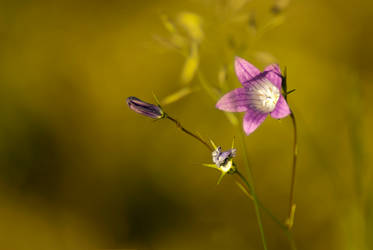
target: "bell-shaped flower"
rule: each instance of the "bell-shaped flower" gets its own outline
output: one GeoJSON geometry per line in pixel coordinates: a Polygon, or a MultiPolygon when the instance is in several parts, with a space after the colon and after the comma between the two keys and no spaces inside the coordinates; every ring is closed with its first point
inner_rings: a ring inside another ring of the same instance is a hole
{"type": "Polygon", "coordinates": [[[289,107],[285,99],[281,93],[282,76],[278,65],[274,64],[267,66],[262,73],[261,71],[254,66],[242,58],[236,57],[235,62],[235,71],[238,78],[242,85],[242,88],[238,88],[226,94],[220,99],[216,105],[217,108],[224,111],[233,112],[246,112],[243,121],[243,126],[244,130],[247,135],[251,134],[266,118],[269,113],[274,119],[280,119],[288,116],[291,112],[289,107]]]}

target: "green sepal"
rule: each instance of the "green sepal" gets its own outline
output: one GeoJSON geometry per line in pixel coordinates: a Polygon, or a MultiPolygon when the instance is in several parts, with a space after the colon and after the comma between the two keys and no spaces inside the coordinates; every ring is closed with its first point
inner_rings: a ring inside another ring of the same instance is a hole
{"type": "Polygon", "coordinates": [[[217,149],[217,147],[214,142],[210,139],[209,140],[211,145],[212,145],[215,150],[217,149]]]}
{"type": "Polygon", "coordinates": [[[160,118],[156,119],[156,121],[162,119],[167,118],[167,113],[164,112],[159,100],[154,92],[152,92],[152,94],[158,107],[161,109],[162,115],[160,118]]]}
{"type": "Polygon", "coordinates": [[[222,172],[217,182],[217,184],[218,186],[221,182],[226,173],[227,172],[222,172]]]}
{"type": "Polygon", "coordinates": [[[219,168],[214,164],[202,164],[203,166],[216,169],[220,171],[221,171],[220,168],[219,168]]]}
{"type": "Polygon", "coordinates": [[[293,89],[289,91],[286,93],[286,96],[290,94],[296,90],[297,89],[293,89]]]}
{"type": "Polygon", "coordinates": [[[286,100],[287,86],[287,67],[285,67],[283,72],[285,73],[281,76],[282,80],[282,89],[285,94],[285,98],[286,100]]]}
{"type": "Polygon", "coordinates": [[[153,98],[154,96],[155,101],[160,108],[161,108],[161,105],[159,99],[157,97],[154,92],[152,92],[153,98]]]}

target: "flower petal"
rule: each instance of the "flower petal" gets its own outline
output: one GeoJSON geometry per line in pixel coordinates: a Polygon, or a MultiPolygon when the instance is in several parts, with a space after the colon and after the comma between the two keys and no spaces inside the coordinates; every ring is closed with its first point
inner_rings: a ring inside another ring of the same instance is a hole
{"type": "Polygon", "coordinates": [[[268,80],[268,78],[266,77],[269,72],[270,71],[264,71],[260,73],[254,77],[247,81],[243,83],[242,83],[244,87],[248,88],[249,87],[253,85],[257,84],[263,81],[268,80]]]}
{"type": "Polygon", "coordinates": [[[281,89],[282,78],[281,75],[281,71],[278,65],[279,64],[271,64],[265,68],[264,72],[268,72],[266,76],[268,80],[270,80],[280,91],[281,89]]]}
{"type": "Polygon", "coordinates": [[[239,57],[236,57],[235,60],[235,71],[238,78],[241,83],[244,83],[250,80],[259,74],[260,74],[260,70],[245,60],[239,57]]]}
{"type": "Polygon", "coordinates": [[[276,119],[280,119],[285,117],[289,115],[291,112],[289,107],[286,101],[282,95],[280,95],[280,97],[276,105],[275,109],[271,112],[271,116],[276,119]]]}
{"type": "Polygon", "coordinates": [[[243,121],[243,128],[247,136],[248,135],[252,133],[252,132],[256,130],[256,129],[266,118],[268,114],[269,113],[263,113],[250,109],[249,108],[245,115],[243,121]]]}
{"type": "Polygon", "coordinates": [[[247,111],[249,103],[249,96],[247,90],[243,88],[238,88],[226,94],[217,102],[216,107],[218,109],[230,112],[243,112],[247,111]]]}

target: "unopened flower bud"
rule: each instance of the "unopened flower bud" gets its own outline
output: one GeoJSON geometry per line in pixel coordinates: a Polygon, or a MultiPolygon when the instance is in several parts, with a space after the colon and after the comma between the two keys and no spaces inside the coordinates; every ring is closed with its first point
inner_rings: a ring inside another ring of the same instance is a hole
{"type": "Polygon", "coordinates": [[[161,107],[156,105],[147,103],[135,97],[132,96],[127,98],[127,103],[130,109],[140,114],[151,118],[156,119],[164,118],[165,114],[161,107]]]}

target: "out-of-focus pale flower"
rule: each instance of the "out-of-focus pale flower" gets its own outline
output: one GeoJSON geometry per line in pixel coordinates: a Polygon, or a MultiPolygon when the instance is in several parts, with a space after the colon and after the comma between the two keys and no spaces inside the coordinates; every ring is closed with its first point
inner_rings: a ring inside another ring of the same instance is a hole
{"type": "Polygon", "coordinates": [[[194,13],[190,12],[181,12],[178,16],[178,22],[184,29],[190,38],[194,40],[194,41],[201,42],[204,36],[204,35],[202,27],[202,18],[198,15],[194,13]]]}
{"type": "Polygon", "coordinates": [[[290,0],[276,0],[273,5],[271,9],[271,10],[274,14],[278,14],[282,12],[289,6],[290,2],[290,0]]]}

